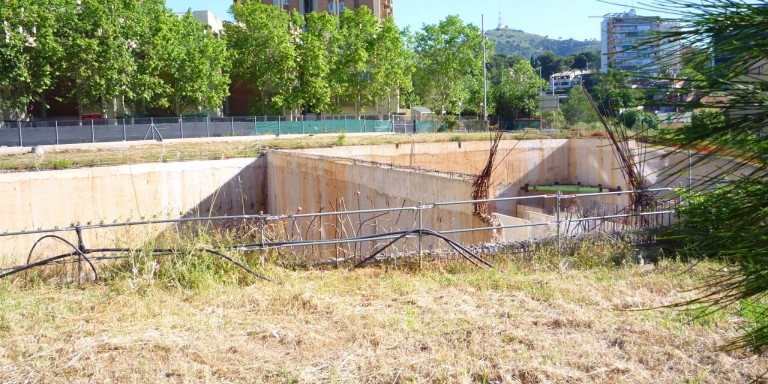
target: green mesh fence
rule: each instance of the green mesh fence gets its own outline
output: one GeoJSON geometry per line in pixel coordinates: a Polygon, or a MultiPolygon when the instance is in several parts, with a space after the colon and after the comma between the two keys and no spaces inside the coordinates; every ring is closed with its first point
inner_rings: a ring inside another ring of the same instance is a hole
{"type": "Polygon", "coordinates": [[[512,121],[506,120],[500,121],[501,127],[505,130],[523,130],[528,128],[539,129],[541,128],[541,120],[525,119],[519,119],[512,121]]]}
{"type": "Polygon", "coordinates": [[[306,134],[335,133],[340,132],[355,133],[392,132],[392,127],[391,122],[386,120],[316,120],[312,121],[264,122],[255,122],[254,135],[269,134],[306,134]]]}
{"type": "Polygon", "coordinates": [[[434,132],[437,130],[437,126],[435,121],[415,121],[415,126],[414,128],[416,133],[425,133],[434,132]]]}

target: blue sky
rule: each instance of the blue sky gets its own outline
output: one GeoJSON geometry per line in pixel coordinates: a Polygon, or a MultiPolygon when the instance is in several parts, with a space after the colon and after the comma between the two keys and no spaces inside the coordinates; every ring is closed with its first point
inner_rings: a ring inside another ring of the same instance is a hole
{"type": "MultiPolygon", "coordinates": [[[[593,17],[611,13],[623,12],[646,1],[611,0],[611,2],[625,5],[620,6],[603,3],[596,0],[436,0],[394,0],[395,22],[401,28],[408,26],[413,30],[421,29],[423,24],[435,24],[449,15],[459,15],[465,22],[480,25],[481,15],[485,15],[487,29],[493,29],[497,27],[500,11],[504,23],[511,28],[554,38],[573,38],[578,40],[593,39],[600,39],[600,18],[593,17]]],[[[166,0],[166,6],[177,12],[183,12],[190,8],[194,10],[209,10],[222,19],[231,20],[228,10],[232,0],[220,0],[215,2],[199,0],[166,0]]],[[[644,15],[655,15],[649,11],[637,11],[644,15]]]]}

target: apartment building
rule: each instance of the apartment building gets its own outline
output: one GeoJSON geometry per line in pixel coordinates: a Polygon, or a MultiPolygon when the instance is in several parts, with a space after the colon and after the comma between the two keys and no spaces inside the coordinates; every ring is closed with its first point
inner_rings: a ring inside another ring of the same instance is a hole
{"type": "Polygon", "coordinates": [[[611,69],[643,75],[667,75],[674,76],[681,70],[680,53],[680,45],[665,41],[654,41],[648,44],[648,40],[657,40],[655,34],[677,28],[676,24],[668,22],[657,16],[639,16],[633,8],[629,12],[605,15],[601,25],[601,72],[607,72],[611,69]]]}
{"type": "Polygon", "coordinates": [[[337,14],[342,12],[347,9],[355,10],[363,6],[365,6],[372,10],[375,16],[379,18],[387,18],[393,16],[393,0],[262,0],[262,4],[279,6],[288,11],[297,10],[300,14],[304,14],[312,12],[327,12],[333,14],[337,14]]]}

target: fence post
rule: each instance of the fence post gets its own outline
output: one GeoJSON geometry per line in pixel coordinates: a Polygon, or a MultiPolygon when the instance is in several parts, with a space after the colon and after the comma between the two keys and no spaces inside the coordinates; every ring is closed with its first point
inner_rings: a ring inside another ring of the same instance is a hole
{"type": "Polygon", "coordinates": [[[92,143],[95,143],[95,136],[94,123],[94,119],[91,119],[91,129],[92,139],[92,143]]]}
{"type": "Polygon", "coordinates": [[[184,138],[183,125],[183,117],[180,117],[179,121],[180,131],[180,138],[182,139],[184,138]]]}
{"type": "Polygon", "coordinates": [[[418,241],[419,263],[419,268],[421,269],[423,265],[422,244],[422,234],[423,224],[422,203],[423,202],[419,201],[417,209],[418,209],[418,218],[419,234],[418,241]]]}
{"type": "Polygon", "coordinates": [[[281,125],[281,120],[279,115],[278,114],[277,121],[277,135],[275,136],[279,137],[280,135],[281,125]]]}
{"type": "Polygon", "coordinates": [[[207,137],[210,137],[209,124],[209,117],[210,116],[206,115],[206,129],[207,137]]]}
{"type": "Polygon", "coordinates": [[[58,122],[56,119],[55,121],[55,125],[56,141],[56,145],[59,145],[60,142],[59,137],[60,139],[59,134],[58,122]]]}
{"type": "Polygon", "coordinates": [[[265,223],[264,212],[260,210],[259,214],[260,224],[260,239],[262,251],[261,254],[261,258],[262,266],[265,262],[265,248],[264,246],[265,242],[265,238],[264,229],[265,223]]]}
{"type": "Polygon", "coordinates": [[[265,223],[264,212],[260,210],[259,214],[260,224],[260,241],[262,245],[262,248],[265,242],[265,238],[264,229],[265,223]]]}
{"type": "Polygon", "coordinates": [[[231,116],[231,136],[235,136],[234,123],[234,117],[231,116]]]}
{"type": "Polygon", "coordinates": [[[561,248],[560,246],[561,238],[560,240],[561,235],[560,226],[560,218],[561,200],[562,192],[558,189],[556,197],[556,217],[557,233],[556,242],[557,250],[557,254],[558,260],[560,257],[560,252],[561,248]]]}
{"type": "Polygon", "coordinates": [[[22,133],[21,122],[19,121],[17,121],[18,132],[19,142],[19,146],[22,147],[23,147],[23,140],[22,133]]]}
{"type": "Polygon", "coordinates": [[[122,120],[123,134],[123,141],[127,141],[127,134],[126,127],[125,116],[122,120]]]}
{"type": "Polygon", "coordinates": [[[304,119],[301,120],[302,134],[305,134],[305,126],[304,119]]]}
{"type": "Polygon", "coordinates": [[[80,251],[78,255],[78,284],[81,285],[82,283],[82,254],[84,254],[86,249],[84,243],[82,235],[81,223],[79,221],[75,228],[76,233],[78,240],[78,250],[80,251]]]}

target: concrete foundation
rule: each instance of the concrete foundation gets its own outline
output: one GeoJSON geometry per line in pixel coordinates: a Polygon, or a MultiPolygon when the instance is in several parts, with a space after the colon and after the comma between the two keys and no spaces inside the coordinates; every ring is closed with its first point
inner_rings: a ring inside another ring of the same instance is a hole
{"type": "MultiPolygon", "coordinates": [[[[444,142],[340,147],[268,152],[260,158],[147,164],[51,171],[0,174],[0,232],[66,227],[79,222],[92,224],[195,216],[253,214],[263,211],[273,215],[304,213],[389,208],[470,199],[473,177],[485,166],[490,142],[444,142]]],[[[497,154],[497,164],[492,175],[492,198],[526,195],[519,188],[525,184],[581,184],[628,188],[608,141],[604,139],[545,140],[502,141],[497,154]]],[[[282,223],[272,228],[274,238],[295,239],[331,239],[418,228],[419,217],[414,210],[388,214],[344,215],[282,223]]],[[[667,153],[661,149],[645,151],[644,174],[650,188],[687,185],[688,180],[686,155],[662,156],[667,153]]],[[[471,204],[435,207],[423,211],[423,226],[437,231],[486,227],[473,213],[471,204]]],[[[87,231],[85,240],[88,247],[137,246],[168,227],[124,229],[87,231]]],[[[491,210],[503,224],[550,220],[555,214],[553,204],[528,201],[524,204],[505,202],[492,205],[491,210]]],[[[33,242],[43,235],[0,237],[0,266],[23,263],[33,242]]],[[[508,240],[547,236],[553,228],[542,227],[508,232],[508,240]]],[[[725,163],[721,158],[692,167],[691,176],[694,180],[710,174],[725,163]]],[[[462,243],[478,243],[492,240],[492,233],[473,232],[451,236],[462,243]]],[[[621,207],[627,204],[627,197],[613,197],[592,203],[621,207]]],[[[343,257],[349,254],[333,247],[334,257],[343,257]]],[[[436,242],[426,240],[424,248],[437,246],[436,242]]],[[[563,210],[573,209],[565,203],[563,210]]],[[[76,241],[70,232],[68,239],[76,241]]]]}

